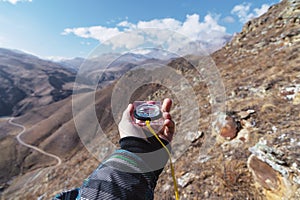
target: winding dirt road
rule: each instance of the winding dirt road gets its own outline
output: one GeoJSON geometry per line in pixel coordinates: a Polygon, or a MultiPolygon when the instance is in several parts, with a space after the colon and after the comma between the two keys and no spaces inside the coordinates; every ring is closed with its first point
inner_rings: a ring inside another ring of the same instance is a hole
{"type": "Polygon", "coordinates": [[[22,131],[18,134],[16,138],[18,142],[22,145],[32,149],[39,152],[40,153],[55,159],[57,160],[57,164],[53,167],[59,167],[57,166],[61,165],[62,161],[59,157],[53,154],[45,152],[45,151],[35,146],[28,144],[21,140],[21,138],[22,134],[26,131],[26,127],[23,126],[23,125],[13,122],[14,118],[10,118],[8,122],[10,122],[8,123],[14,126],[16,126],[22,129],[22,131]]]}

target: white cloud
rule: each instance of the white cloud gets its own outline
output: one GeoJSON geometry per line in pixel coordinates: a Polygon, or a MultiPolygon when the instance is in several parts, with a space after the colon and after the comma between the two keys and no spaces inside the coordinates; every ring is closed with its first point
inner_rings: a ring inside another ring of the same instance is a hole
{"type": "Polygon", "coordinates": [[[127,30],[135,29],[138,27],[136,25],[131,23],[127,21],[123,21],[117,24],[118,27],[122,27],[127,28],[127,30]]]}
{"type": "Polygon", "coordinates": [[[113,49],[117,48],[121,48],[124,47],[128,49],[132,49],[137,47],[139,45],[143,44],[144,40],[144,37],[136,32],[124,32],[122,35],[122,37],[112,37],[108,42],[107,40],[107,44],[111,44],[113,45],[113,49]]]}
{"type": "Polygon", "coordinates": [[[109,28],[101,26],[93,26],[89,27],[85,27],[73,28],[69,28],[65,29],[62,33],[62,35],[67,35],[72,33],[77,36],[84,38],[90,38],[95,39],[101,42],[102,43],[111,38],[121,33],[118,28],[109,28]]]}
{"type": "Polygon", "coordinates": [[[32,0],[0,0],[0,1],[4,2],[8,2],[14,5],[18,3],[19,2],[32,2],[32,0]]]}
{"type": "Polygon", "coordinates": [[[140,29],[149,28],[168,29],[175,30],[179,28],[181,24],[181,22],[176,20],[172,18],[167,18],[163,19],[157,19],[149,21],[139,21],[137,25],[137,28],[142,28],[140,29]]]}
{"type": "Polygon", "coordinates": [[[200,20],[199,15],[195,14],[193,15],[187,15],[187,19],[186,20],[178,30],[178,32],[183,34],[189,37],[193,40],[198,40],[208,42],[212,41],[216,39],[216,37],[221,37],[221,38],[226,35],[226,28],[222,26],[220,26],[217,22],[217,20],[210,15],[206,15],[203,22],[200,22],[200,20]]]}
{"type": "Polygon", "coordinates": [[[237,15],[239,19],[239,21],[243,23],[247,22],[252,19],[260,16],[267,12],[270,6],[271,5],[265,4],[264,4],[259,8],[254,8],[251,12],[250,7],[251,9],[251,4],[249,3],[245,3],[237,5],[232,9],[231,14],[237,15]]]}
{"type": "Polygon", "coordinates": [[[232,9],[231,13],[237,15],[240,21],[243,23],[249,20],[249,12],[251,4],[249,3],[242,3],[244,4],[237,5],[232,9]]]}
{"type": "Polygon", "coordinates": [[[71,28],[65,29],[62,34],[65,35],[73,34],[83,38],[90,38],[98,40],[101,43],[110,43],[114,48],[125,47],[128,49],[134,48],[146,41],[144,41],[145,31],[142,35],[137,30],[146,30],[147,39],[152,38],[154,42],[162,42],[156,45],[161,45],[164,43],[168,43],[169,47],[175,44],[171,44],[174,38],[170,37],[170,30],[182,34],[191,40],[208,44],[209,42],[216,49],[224,45],[227,35],[226,28],[218,24],[218,16],[214,16],[210,14],[206,15],[201,22],[200,17],[197,13],[192,15],[187,15],[185,21],[182,22],[172,18],[155,19],[148,21],[140,21],[135,24],[127,21],[123,21],[117,24],[115,28],[111,28],[100,26],[71,28]],[[120,33],[122,33],[122,37],[113,37],[120,33]]]}

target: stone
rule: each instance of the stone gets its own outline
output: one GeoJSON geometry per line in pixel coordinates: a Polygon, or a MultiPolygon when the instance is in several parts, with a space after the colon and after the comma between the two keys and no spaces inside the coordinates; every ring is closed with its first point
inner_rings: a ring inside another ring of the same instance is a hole
{"type": "Polygon", "coordinates": [[[162,188],[162,191],[165,192],[169,190],[170,190],[171,186],[168,184],[164,184],[162,188]]]}
{"type": "Polygon", "coordinates": [[[178,179],[178,185],[182,186],[180,187],[185,187],[190,183],[192,182],[194,177],[195,177],[194,174],[193,174],[189,172],[185,174],[181,177],[179,178],[178,179]]]}
{"type": "Polygon", "coordinates": [[[257,158],[256,156],[252,155],[251,155],[248,160],[248,167],[252,173],[256,181],[262,186],[267,189],[272,190],[276,190],[278,187],[278,180],[276,171],[269,165],[257,158]]]}
{"type": "Polygon", "coordinates": [[[254,155],[251,155],[248,160],[247,165],[254,178],[254,180],[259,184],[255,186],[261,186],[263,190],[262,190],[267,200],[298,199],[295,191],[298,187],[294,187],[292,183],[289,181],[288,177],[281,176],[281,174],[277,172],[274,168],[254,155]]]}
{"type": "Polygon", "coordinates": [[[232,117],[228,116],[226,116],[225,120],[225,124],[224,122],[222,128],[221,126],[220,134],[222,137],[228,140],[231,140],[237,136],[237,125],[235,121],[232,117]]]}
{"type": "Polygon", "coordinates": [[[293,101],[294,106],[295,105],[299,105],[297,104],[300,103],[300,84],[297,84],[295,85],[283,88],[280,92],[281,96],[283,96],[286,100],[293,101]],[[296,96],[297,98],[295,101],[296,96]]]}
{"type": "Polygon", "coordinates": [[[254,127],[256,123],[255,121],[250,121],[243,119],[242,118],[241,123],[242,127],[246,129],[250,129],[254,127]]]}
{"type": "Polygon", "coordinates": [[[185,140],[187,140],[193,143],[194,142],[200,138],[203,134],[203,132],[199,131],[197,132],[188,132],[185,136],[185,140]]]}
{"type": "MultiPolygon", "coordinates": [[[[263,188],[263,191],[267,199],[271,200],[288,199],[300,199],[295,197],[295,191],[299,186],[300,181],[299,176],[299,172],[298,168],[297,159],[286,155],[286,153],[282,151],[281,152],[282,148],[275,146],[271,146],[271,144],[267,144],[267,140],[261,139],[254,147],[248,148],[252,153],[248,160],[248,167],[257,183],[263,188]],[[292,164],[291,161],[295,161],[292,164]]],[[[281,140],[287,137],[284,133],[277,138],[281,140]]],[[[295,145],[297,141],[292,138],[295,144],[291,140],[290,145],[295,145]]]]}
{"type": "Polygon", "coordinates": [[[241,119],[245,119],[246,118],[249,116],[249,113],[245,111],[242,111],[238,113],[238,115],[241,119]]]}
{"type": "Polygon", "coordinates": [[[249,148],[249,151],[257,157],[262,161],[267,163],[269,165],[275,170],[279,172],[283,177],[287,177],[289,176],[288,169],[283,165],[285,165],[285,161],[282,160],[284,153],[278,149],[267,146],[267,141],[265,140],[261,140],[254,146],[249,148]]]}
{"type": "Polygon", "coordinates": [[[251,114],[255,113],[255,110],[249,110],[245,111],[242,111],[236,114],[241,118],[242,119],[248,118],[251,114]]]}
{"type": "Polygon", "coordinates": [[[243,130],[239,131],[237,138],[239,140],[240,140],[245,143],[249,141],[249,131],[246,129],[241,129],[243,130]]]}

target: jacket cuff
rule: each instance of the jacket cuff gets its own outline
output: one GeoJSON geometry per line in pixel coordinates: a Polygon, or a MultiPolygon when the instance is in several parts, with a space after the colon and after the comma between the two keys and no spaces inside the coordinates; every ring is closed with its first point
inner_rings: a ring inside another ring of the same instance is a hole
{"type": "MultiPolygon", "coordinates": [[[[121,149],[129,151],[138,155],[153,171],[152,171],[156,176],[158,178],[169,158],[169,157],[166,151],[156,138],[153,136],[146,139],[129,136],[124,138],[120,139],[119,144],[120,142],[121,149]]],[[[161,139],[161,140],[171,152],[171,148],[169,142],[163,139],[161,139]]]]}

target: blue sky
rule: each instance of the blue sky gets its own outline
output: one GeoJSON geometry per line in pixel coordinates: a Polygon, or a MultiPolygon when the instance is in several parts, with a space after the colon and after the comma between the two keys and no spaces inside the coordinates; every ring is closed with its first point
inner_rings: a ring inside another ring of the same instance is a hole
{"type": "Polygon", "coordinates": [[[44,58],[53,57],[85,57],[98,45],[114,35],[135,29],[148,27],[173,29],[192,38],[207,41],[213,41],[217,44],[222,42],[222,37],[241,31],[243,24],[251,18],[256,17],[266,12],[269,6],[279,2],[276,0],[247,0],[243,1],[233,0],[228,1],[220,0],[150,0],[81,0],[0,0],[0,47],[14,49],[22,50],[44,58]]]}

